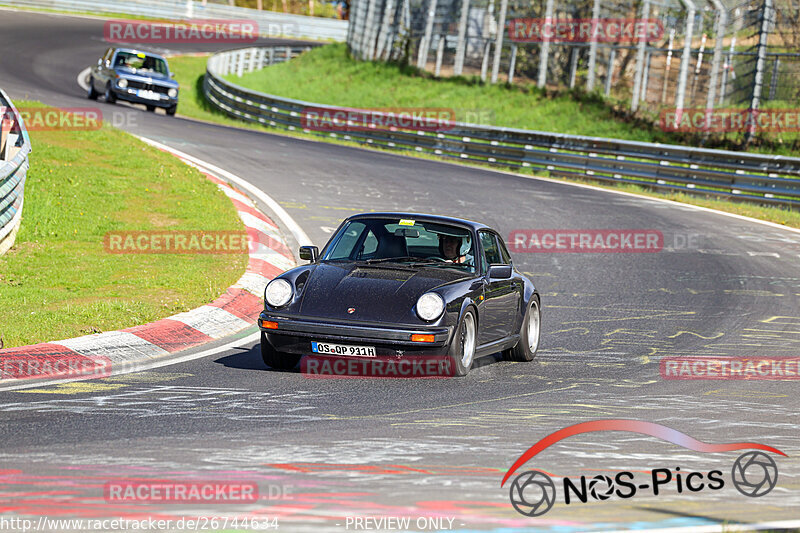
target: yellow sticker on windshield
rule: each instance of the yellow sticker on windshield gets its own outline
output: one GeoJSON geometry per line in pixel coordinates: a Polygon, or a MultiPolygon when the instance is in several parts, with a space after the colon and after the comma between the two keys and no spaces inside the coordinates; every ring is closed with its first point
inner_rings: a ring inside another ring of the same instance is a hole
{"type": "Polygon", "coordinates": [[[415,222],[414,220],[408,219],[400,219],[399,224],[399,225],[404,226],[414,226],[415,222]]]}
{"type": "Polygon", "coordinates": [[[142,59],[146,58],[146,55],[143,53],[137,53],[137,57],[142,58],[142,59]]]}

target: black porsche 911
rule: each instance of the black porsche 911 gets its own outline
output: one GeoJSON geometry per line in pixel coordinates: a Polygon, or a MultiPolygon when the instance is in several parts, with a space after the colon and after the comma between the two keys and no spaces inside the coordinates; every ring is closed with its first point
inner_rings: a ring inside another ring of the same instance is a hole
{"type": "Polygon", "coordinates": [[[475,358],[499,352],[509,361],[531,361],[538,349],[540,332],[540,296],[530,280],[515,270],[503,239],[496,231],[480,223],[440,216],[400,213],[371,213],[351,216],[343,222],[320,253],[315,245],[300,247],[300,257],[311,263],[288,271],[271,281],[265,289],[265,308],[259,318],[262,358],[271,368],[292,369],[305,354],[367,358],[407,358],[439,356],[452,363],[452,375],[464,376],[470,369],[475,358]]]}

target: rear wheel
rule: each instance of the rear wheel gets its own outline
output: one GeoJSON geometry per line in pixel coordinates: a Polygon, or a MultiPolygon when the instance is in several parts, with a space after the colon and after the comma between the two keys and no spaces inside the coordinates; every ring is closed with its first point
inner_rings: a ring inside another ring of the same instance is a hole
{"type": "Polygon", "coordinates": [[[465,376],[469,371],[473,364],[476,347],[477,329],[475,316],[473,310],[468,310],[464,314],[456,332],[456,336],[451,345],[451,349],[449,355],[450,363],[453,367],[453,375],[458,376],[465,376]]]}
{"type": "Polygon", "coordinates": [[[540,337],[540,329],[541,317],[539,301],[536,297],[532,297],[522,324],[520,335],[520,339],[516,346],[503,352],[504,359],[509,361],[526,362],[533,360],[538,349],[540,337]]]}
{"type": "Polygon", "coordinates": [[[301,355],[284,353],[277,352],[267,340],[266,333],[261,332],[261,347],[262,359],[265,364],[274,369],[288,370],[294,368],[300,360],[301,355]]]}
{"type": "Polygon", "coordinates": [[[107,103],[111,104],[115,104],[116,102],[116,96],[111,89],[111,85],[110,82],[106,85],[106,89],[104,94],[105,100],[107,103]]]}
{"type": "Polygon", "coordinates": [[[90,76],[88,82],[89,87],[87,95],[89,99],[94,100],[98,99],[99,93],[95,90],[93,77],[90,76]]]}

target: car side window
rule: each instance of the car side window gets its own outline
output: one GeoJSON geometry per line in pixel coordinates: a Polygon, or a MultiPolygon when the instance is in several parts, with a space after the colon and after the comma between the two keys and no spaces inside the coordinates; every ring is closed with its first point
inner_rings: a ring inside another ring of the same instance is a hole
{"type": "Polygon", "coordinates": [[[484,253],[485,265],[496,264],[502,263],[502,259],[500,253],[495,236],[491,233],[486,231],[480,231],[479,235],[484,253]]]}
{"type": "Polygon", "coordinates": [[[498,235],[494,235],[495,240],[497,241],[497,245],[501,258],[502,264],[511,264],[511,258],[509,253],[502,239],[498,235]]]}
{"type": "Polygon", "coordinates": [[[334,244],[330,252],[327,252],[327,259],[348,259],[352,258],[354,250],[366,226],[360,222],[351,222],[343,230],[334,244]]]}
{"type": "Polygon", "coordinates": [[[378,244],[378,240],[375,236],[372,231],[368,231],[363,244],[361,253],[359,257],[367,257],[373,255],[377,250],[378,244]]]}

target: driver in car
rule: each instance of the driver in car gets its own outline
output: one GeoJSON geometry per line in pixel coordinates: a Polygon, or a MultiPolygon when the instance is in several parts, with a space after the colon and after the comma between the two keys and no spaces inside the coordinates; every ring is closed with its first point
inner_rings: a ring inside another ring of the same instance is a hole
{"type": "Polygon", "coordinates": [[[454,235],[440,234],[439,245],[440,251],[443,257],[450,262],[464,264],[471,263],[471,256],[461,254],[460,252],[462,245],[462,238],[454,235]]]}

